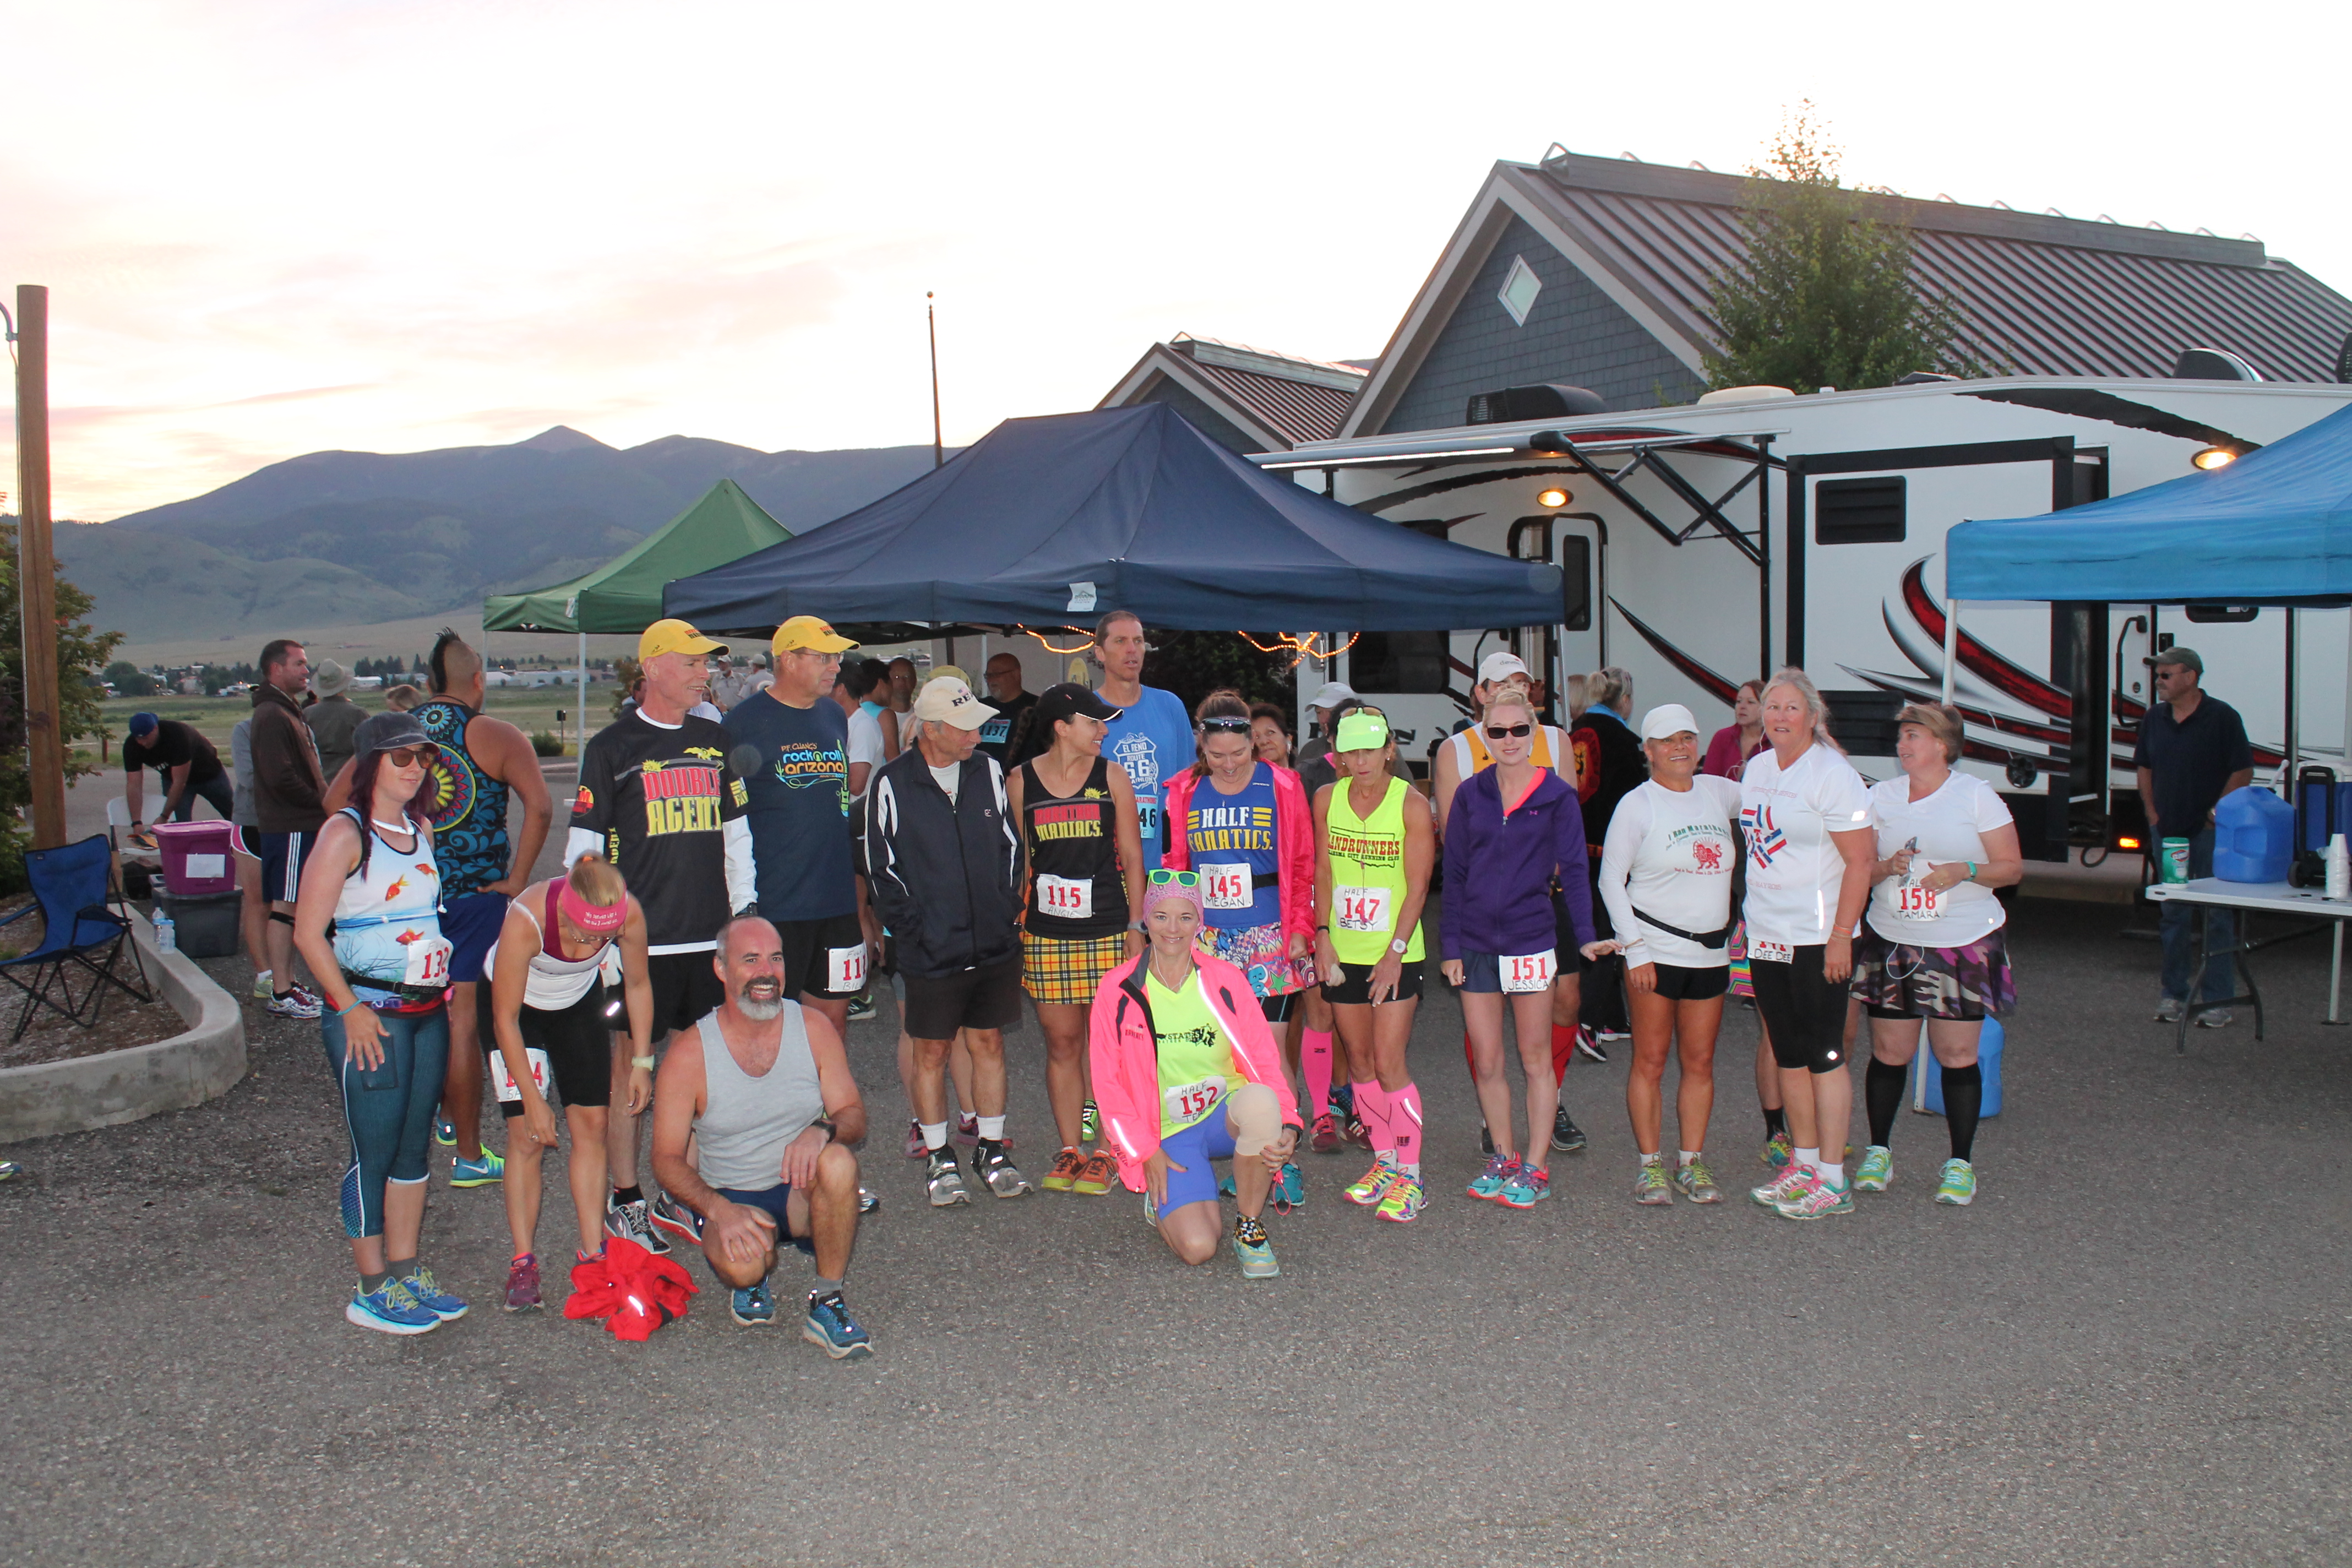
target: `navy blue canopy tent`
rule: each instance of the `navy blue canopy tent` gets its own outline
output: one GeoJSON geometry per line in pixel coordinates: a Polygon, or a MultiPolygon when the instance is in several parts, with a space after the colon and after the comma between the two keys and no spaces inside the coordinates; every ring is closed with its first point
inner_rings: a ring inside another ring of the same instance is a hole
{"type": "Polygon", "coordinates": [[[2352,406],[2217,469],[2197,473],[2095,503],[2041,517],[1961,522],[1947,535],[1946,592],[1952,599],[2329,605],[2352,605],[2352,406]]]}
{"type": "Polygon", "coordinates": [[[836,622],[1066,626],[1118,607],[1168,629],[1283,632],[1434,630],[1552,623],[1561,616],[1561,573],[1555,564],[1518,561],[1425,536],[1371,518],[1250,464],[1159,404],[1007,421],[935,472],[829,524],[667,587],[664,611],[713,633],[762,633],[798,613],[836,622]]]}

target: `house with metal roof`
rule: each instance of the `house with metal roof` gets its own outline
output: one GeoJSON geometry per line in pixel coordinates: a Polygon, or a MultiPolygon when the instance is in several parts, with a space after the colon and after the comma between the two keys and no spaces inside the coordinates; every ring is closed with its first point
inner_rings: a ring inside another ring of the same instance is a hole
{"type": "Polygon", "coordinates": [[[1181,332],[1168,342],[1154,344],[1097,406],[1106,408],[1166,402],[1202,433],[1242,454],[1286,450],[1302,441],[1326,440],[1340,434],[1340,425],[1367,375],[1366,364],[1314,361],[1181,332]]]}
{"type": "MultiPolygon", "coordinates": [[[[1506,388],[1559,384],[1588,389],[1612,412],[1689,403],[1706,389],[1705,351],[1717,340],[1709,303],[1712,279],[1745,260],[1740,204],[1750,181],[1730,174],[1554,151],[1538,164],[1497,163],[1344,416],[1337,434],[1345,437],[1483,423],[1471,400],[1506,388]]],[[[2264,248],[2259,239],[2190,233],[1868,191],[1857,194],[1871,215],[1907,225],[1915,235],[1913,273],[1923,289],[1952,299],[1969,324],[1959,347],[2007,374],[2122,377],[2201,375],[2308,383],[2352,380],[2352,300],[2264,248]],[[2189,350],[2219,351],[2219,356],[2182,366],[2189,350]]]]}

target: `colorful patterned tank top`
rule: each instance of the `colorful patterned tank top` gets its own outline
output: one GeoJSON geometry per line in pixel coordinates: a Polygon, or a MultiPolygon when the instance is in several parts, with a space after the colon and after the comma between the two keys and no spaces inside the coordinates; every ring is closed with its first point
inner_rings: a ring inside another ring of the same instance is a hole
{"type": "Polygon", "coordinates": [[[467,897],[508,876],[511,852],[507,828],[509,786],[479,769],[465,748],[466,729],[478,711],[449,699],[438,698],[419,705],[411,715],[441,750],[441,758],[428,772],[417,797],[434,831],[434,846],[446,899],[467,897]]]}

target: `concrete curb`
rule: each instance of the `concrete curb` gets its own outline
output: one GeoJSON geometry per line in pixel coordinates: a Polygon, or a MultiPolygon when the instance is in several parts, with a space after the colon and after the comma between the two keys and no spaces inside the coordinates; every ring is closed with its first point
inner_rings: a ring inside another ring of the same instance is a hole
{"type": "Polygon", "coordinates": [[[72,1060],[0,1069],[0,1144],[105,1127],[198,1105],[225,1093],[243,1078],[247,1064],[247,1038],[239,1004],[186,955],[157,952],[149,923],[134,917],[131,930],[151,984],[191,1027],[164,1041],[72,1060]]]}

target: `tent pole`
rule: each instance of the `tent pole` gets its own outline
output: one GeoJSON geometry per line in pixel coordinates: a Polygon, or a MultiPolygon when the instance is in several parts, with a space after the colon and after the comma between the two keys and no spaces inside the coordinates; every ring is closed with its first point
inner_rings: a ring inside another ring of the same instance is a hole
{"type": "MultiPolygon", "coordinates": [[[[1300,634],[1301,648],[1300,657],[1296,668],[1297,710],[1295,731],[1297,746],[1303,746],[1309,737],[1307,731],[1310,698],[1320,684],[1309,672],[1310,660],[1305,649],[1312,647],[1313,633],[1300,634]]],[[[2352,716],[2352,703],[2347,703],[2347,714],[2352,716]]]]}
{"type": "Polygon", "coordinates": [[[1946,605],[1946,626],[1944,642],[1941,691],[1941,702],[1948,707],[1952,703],[1954,694],[1958,630],[1961,602],[1948,598],[1946,605]]]}
{"type": "Polygon", "coordinates": [[[587,734],[585,710],[586,664],[586,646],[584,626],[577,627],[577,647],[578,658],[577,687],[578,706],[577,721],[579,742],[575,755],[584,757],[584,749],[587,734]]]}
{"type": "Polygon", "coordinates": [[[2293,802],[2295,794],[2294,778],[2299,766],[2299,722],[2297,682],[2299,658],[2299,630],[2298,612],[2293,605],[2285,608],[2285,658],[2284,730],[2285,771],[2282,797],[2293,802]]]}

